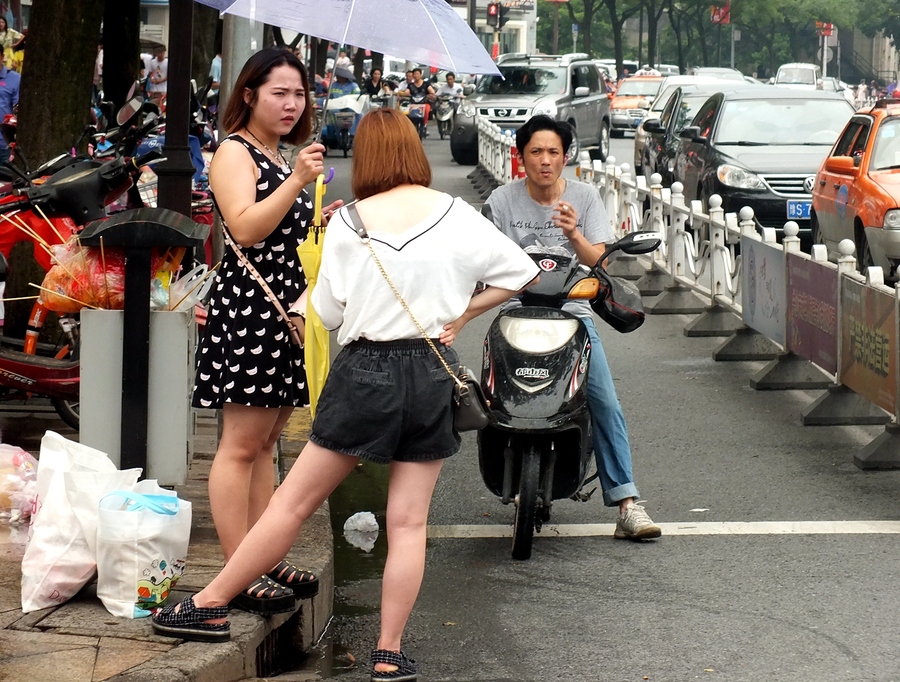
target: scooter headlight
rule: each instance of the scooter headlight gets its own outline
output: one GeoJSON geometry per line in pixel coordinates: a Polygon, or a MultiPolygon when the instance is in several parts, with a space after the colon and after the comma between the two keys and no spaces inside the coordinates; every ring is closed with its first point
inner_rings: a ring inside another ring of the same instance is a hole
{"type": "Polygon", "coordinates": [[[504,338],[517,350],[528,353],[542,354],[553,352],[564,346],[576,333],[579,323],[578,319],[541,319],[510,317],[502,317],[499,323],[500,330],[504,338]]]}

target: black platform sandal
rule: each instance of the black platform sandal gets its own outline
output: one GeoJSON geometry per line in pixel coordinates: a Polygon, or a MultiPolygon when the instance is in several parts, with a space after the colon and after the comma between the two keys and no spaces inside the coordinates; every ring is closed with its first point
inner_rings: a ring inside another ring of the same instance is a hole
{"type": "Polygon", "coordinates": [[[319,580],[313,573],[301,569],[286,560],[282,560],[273,570],[267,573],[268,577],[275,582],[292,590],[296,599],[307,599],[316,596],[319,590],[319,580]]]}
{"type": "Polygon", "coordinates": [[[277,583],[266,576],[262,576],[245,590],[232,599],[230,606],[259,615],[266,616],[293,611],[296,605],[296,600],[293,590],[277,583]]]}
{"type": "Polygon", "coordinates": [[[205,642],[224,642],[230,639],[230,627],[228,623],[212,624],[204,622],[210,620],[227,618],[228,612],[228,607],[219,607],[203,608],[194,606],[193,594],[175,605],[170,605],[156,611],[152,616],[152,627],[155,633],[162,636],[179,638],[185,640],[205,642]]]}
{"type": "Polygon", "coordinates": [[[371,661],[372,667],[371,682],[415,682],[417,678],[417,669],[416,662],[405,655],[402,651],[398,652],[380,649],[371,651],[371,661]],[[382,663],[396,666],[396,670],[381,672],[375,670],[375,663],[382,663]]]}

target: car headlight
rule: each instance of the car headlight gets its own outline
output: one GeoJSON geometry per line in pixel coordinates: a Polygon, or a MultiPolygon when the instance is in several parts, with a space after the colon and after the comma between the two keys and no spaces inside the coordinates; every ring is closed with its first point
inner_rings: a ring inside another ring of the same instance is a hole
{"type": "Polygon", "coordinates": [[[749,189],[763,189],[765,186],[762,180],[755,174],[740,167],[724,164],[717,168],[717,177],[722,184],[733,187],[749,189]]]}
{"type": "Polygon", "coordinates": [[[887,229],[900,229],[900,209],[893,209],[887,211],[884,216],[883,227],[887,229]]]}
{"type": "Polygon", "coordinates": [[[579,321],[575,319],[554,320],[550,319],[535,319],[511,317],[502,317],[498,326],[505,339],[517,350],[528,353],[550,353],[564,346],[574,335],[578,329],[579,321]]]}
{"type": "Polygon", "coordinates": [[[459,111],[460,115],[467,117],[475,117],[476,113],[476,109],[473,103],[467,100],[463,100],[459,106],[459,111]]]}
{"type": "Polygon", "coordinates": [[[546,115],[552,118],[556,117],[558,110],[556,103],[551,100],[544,100],[535,105],[532,111],[532,115],[546,115]]]}

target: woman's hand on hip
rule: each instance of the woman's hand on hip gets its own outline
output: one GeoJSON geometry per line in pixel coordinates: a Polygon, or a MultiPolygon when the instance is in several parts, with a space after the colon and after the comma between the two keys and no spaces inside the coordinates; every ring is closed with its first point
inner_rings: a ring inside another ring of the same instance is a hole
{"type": "Polygon", "coordinates": [[[314,143],[300,150],[296,158],[294,169],[292,176],[296,178],[301,184],[301,188],[304,188],[315,180],[324,170],[324,157],[323,153],[325,148],[322,144],[314,143]]]}
{"type": "Polygon", "coordinates": [[[444,325],[443,330],[439,336],[440,343],[448,347],[452,345],[459,333],[470,319],[467,315],[463,315],[452,322],[444,325]]]}

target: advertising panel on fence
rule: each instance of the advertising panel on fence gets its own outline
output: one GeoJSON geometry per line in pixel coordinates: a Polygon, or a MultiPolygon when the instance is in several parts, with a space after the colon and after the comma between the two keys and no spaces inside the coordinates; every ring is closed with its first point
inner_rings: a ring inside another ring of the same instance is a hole
{"type": "Polygon", "coordinates": [[[744,323],[782,346],[785,346],[785,330],[786,296],[784,254],[781,248],[743,236],[741,240],[742,266],[742,311],[744,323]]]}
{"type": "Polygon", "coordinates": [[[842,383],[871,402],[890,412],[894,413],[897,389],[896,364],[897,358],[897,323],[895,319],[895,298],[893,294],[875,289],[846,276],[841,276],[841,348],[840,379],[842,383]]]}
{"type": "Polygon", "coordinates": [[[789,254],[787,262],[787,282],[786,349],[797,355],[812,362],[830,374],[837,374],[837,305],[838,275],[835,267],[813,261],[798,254],[789,254]]]}

